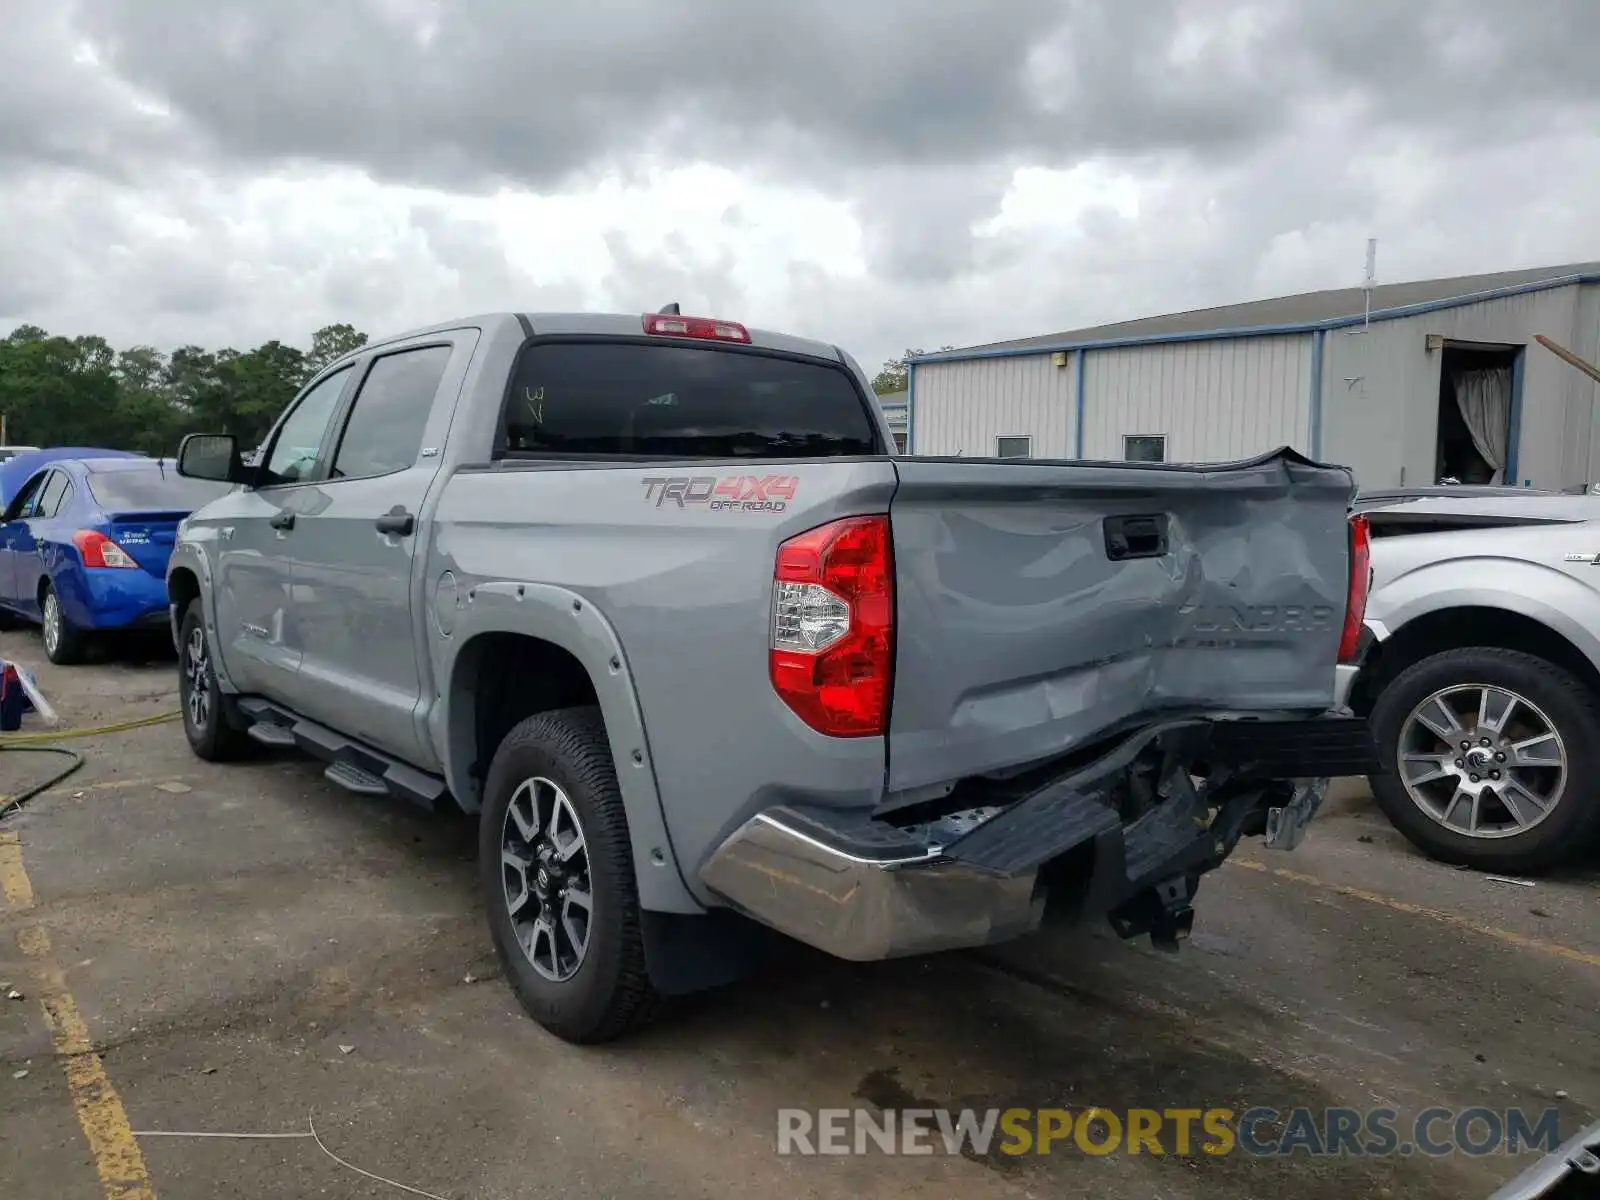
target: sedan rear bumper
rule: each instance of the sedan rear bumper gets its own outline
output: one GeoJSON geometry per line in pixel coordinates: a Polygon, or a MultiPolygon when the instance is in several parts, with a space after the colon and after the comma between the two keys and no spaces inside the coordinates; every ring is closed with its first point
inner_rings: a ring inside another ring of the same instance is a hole
{"type": "Polygon", "coordinates": [[[165,624],[168,603],[164,580],[141,569],[82,568],[61,573],[56,582],[67,618],[75,627],[105,631],[159,629],[165,624]]]}
{"type": "Polygon", "coordinates": [[[895,826],[862,814],[783,805],[756,814],[723,842],[701,870],[705,885],[763,924],[840,958],[867,961],[1001,942],[1038,929],[1059,894],[1069,896],[1076,916],[1106,915],[1125,937],[1149,932],[1158,944],[1172,944],[1193,922],[1189,904],[1200,876],[1221,864],[1244,834],[1262,835],[1270,848],[1293,849],[1323,801],[1329,776],[1368,773],[1373,767],[1371,740],[1362,722],[1334,717],[1297,722],[1173,722],[1144,731],[1090,765],[1044,782],[1006,805],[978,805],[912,826],[895,826]],[[1128,821],[1118,807],[1149,754],[1180,753],[1183,757],[1161,785],[1159,799],[1128,821]],[[1233,778],[1208,791],[1190,782],[1191,754],[1232,768],[1233,778]],[[1262,731],[1260,738],[1244,736],[1252,724],[1262,731]]]}

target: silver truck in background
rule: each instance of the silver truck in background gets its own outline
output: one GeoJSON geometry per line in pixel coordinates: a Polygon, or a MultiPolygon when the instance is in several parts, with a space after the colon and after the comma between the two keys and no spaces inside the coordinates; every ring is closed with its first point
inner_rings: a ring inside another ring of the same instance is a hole
{"type": "Polygon", "coordinates": [[[1347,520],[1352,476],[1284,450],[1246,463],[1202,466],[897,458],[860,366],[830,345],[665,312],[630,316],[504,314],[463,320],[372,344],[327,367],[293,402],[249,463],[226,434],[185,439],[180,471],[240,485],[184,522],[167,574],[187,739],[201,758],[226,759],[260,744],[298,747],[328,760],[327,779],[355,792],[453,804],[480,815],[481,880],[493,941],[525,1009],[565,1039],[601,1041],[639,1024],[659,996],[722,983],[748,969],[773,931],[859,961],[988,943],[1033,931],[1050,914],[1109,916],[1119,932],[1171,946],[1189,929],[1197,883],[1248,835],[1291,849],[1320,804],[1328,778],[1376,769],[1365,723],[1332,710],[1335,657],[1356,647],[1367,571],[1347,520]]]}
{"type": "Polygon", "coordinates": [[[1600,772],[1600,497],[1502,489],[1470,491],[1440,488],[1362,496],[1353,509],[1370,531],[1372,580],[1361,641],[1354,657],[1339,668],[1338,697],[1370,720],[1385,769],[1370,778],[1375,798],[1397,829],[1424,852],[1443,861],[1503,872],[1537,872],[1593,850],[1600,837],[1600,801],[1593,789],[1600,772]]]}

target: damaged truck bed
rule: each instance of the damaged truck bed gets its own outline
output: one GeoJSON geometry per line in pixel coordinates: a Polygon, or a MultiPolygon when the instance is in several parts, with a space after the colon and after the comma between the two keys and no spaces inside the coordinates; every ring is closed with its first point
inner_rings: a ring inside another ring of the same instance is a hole
{"type": "Polygon", "coordinates": [[[1164,949],[1189,932],[1199,877],[1222,863],[1242,836],[1261,836],[1270,849],[1294,849],[1322,801],[1329,779],[1376,770],[1375,751],[1364,723],[1331,708],[1334,663],[1359,634],[1366,576],[1366,528],[1347,519],[1350,475],[1283,450],[1254,461],[1209,467],[923,459],[897,462],[901,481],[890,507],[896,568],[898,644],[885,797],[869,810],[793,802],[760,812],[724,843],[705,868],[706,883],[774,927],[844,958],[873,959],[1005,940],[1036,929],[1047,916],[1107,915],[1123,937],[1147,934],[1164,949]]]}
{"type": "Polygon", "coordinates": [[[869,959],[986,943],[1030,931],[1050,913],[1107,914],[1121,931],[1171,945],[1189,928],[1197,883],[1247,835],[1292,848],[1321,803],[1328,778],[1375,768],[1364,727],[1333,707],[1336,659],[1356,644],[1367,582],[1365,521],[1349,517],[1352,475],[1284,449],[1248,462],[1204,466],[897,457],[860,365],[833,346],[672,312],[639,316],[504,314],[456,322],[372,344],[328,366],[300,395],[249,462],[226,435],[186,439],[180,471],[241,485],[184,522],[167,576],[190,745],[204,758],[227,758],[250,740],[320,754],[340,787],[480,812],[482,879],[491,934],[523,1005],[550,1029],[580,1042],[612,1037],[644,1018],[651,996],[720,982],[743,969],[752,920],[844,958],[869,959]]]}

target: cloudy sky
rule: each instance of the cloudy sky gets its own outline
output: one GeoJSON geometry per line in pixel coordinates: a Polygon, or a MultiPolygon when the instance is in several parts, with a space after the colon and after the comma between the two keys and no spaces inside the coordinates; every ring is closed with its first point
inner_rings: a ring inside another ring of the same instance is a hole
{"type": "Polygon", "coordinates": [[[964,344],[1359,281],[1366,237],[1380,238],[1379,278],[1393,280],[1600,258],[1600,0],[909,0],[587,0],[0,0],[0,331],[20,321],[130,344],[302,342],[317,325],[346,319],[375,334],[485,308],[646,310],[663,304],[830,339],[872,364],[907,347],[964,344]]]}

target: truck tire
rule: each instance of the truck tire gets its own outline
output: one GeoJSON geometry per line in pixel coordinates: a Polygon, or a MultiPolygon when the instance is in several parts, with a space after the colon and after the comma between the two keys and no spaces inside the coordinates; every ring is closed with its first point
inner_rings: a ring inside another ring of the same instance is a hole
{"type": "Polygon", "coordinates": [[[648,976],[629,833],[611,751],[599,709],[585,706],[538,713],[515,726],[498,747],[488,773],[480,822],[480,873],[491,934],[501,963],[522,1006],[537,1022],[569,1043],[592,1044],[615,1039],[649,1022],[660,1003],[648,976]]]}
{"type": "Polygon", "coordinates": [[[179,690],[185,734],[194,754],[205,761],[222,762],[245,757],[253,747],[253,741],[231,719],[231,698],[221,691],[216,677],[211,648],[202,617],[201,601],[195,599],[186,608],[180,624],[178,647],[179,690]]]}
{"type": "Polygon", "coordinates": [[[75,665],[84,661],[88,650],[88,635],[71,624],[52,585],[47,582],[42,585],[40,596],[41,614],[41,636],[47,657],[54,665],[75,665]]]}
{"type": "Polygon", "coordinates": [[[1600,833],[1600,800],[1592,790],[1600,776],[1600,700],[1586,684],[1555,664],[1522,652],[1490,647],[1469,647],[1439,652],[1409,667],[1382,689],[1370,717],[1385,772],[1370,779],[1376,801],[1398,830],[1422,852],[1443,862],[1505,873],[1536,873],[1588,851],[1600,833]]]}

